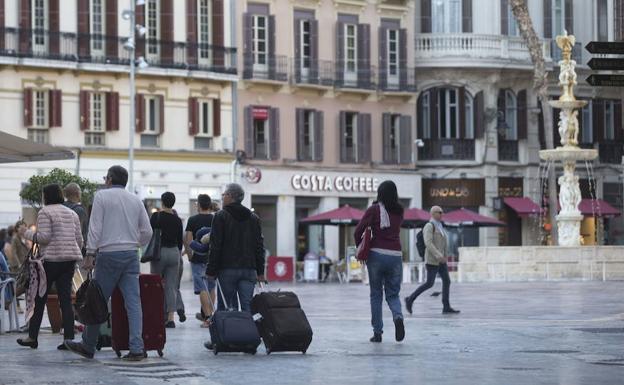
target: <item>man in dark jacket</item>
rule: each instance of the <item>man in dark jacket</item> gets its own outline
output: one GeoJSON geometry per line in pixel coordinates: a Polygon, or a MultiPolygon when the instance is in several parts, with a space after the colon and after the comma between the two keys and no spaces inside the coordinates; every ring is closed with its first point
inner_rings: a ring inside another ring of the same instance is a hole
{"type": "Polygon", "coordinates": [[[223,203],[223,209],[215,214],[212,225],[208,263],[206,273],[210,280],[218,279],[220,285],[228,304],[219,303],[219,310],[223,310],[227,307],[236,307],[237,293],[242,311],[249,311],[256,281],[264,281],[265,255],[260,220],[253,212],[241,204],[245,193],[239,184],[229,184],[222,195],[223,203]]]}
{"type": "MultiPolygon", "coordinates": [[[[81,203],[81,190],[80,186],[76,183],[72,182],[65,186],[64,190],[63,190],[66,201],[63,204],[67,207],[73,210],[78,216],[80,221],[81,227],[81,231],[83,238],[83,244],[86,245],[88,232],[89,226],[89,218],[85,209],[81,203]]],[[[83,257],[85,254],[86,246],[83,249],[83,257]]]]}

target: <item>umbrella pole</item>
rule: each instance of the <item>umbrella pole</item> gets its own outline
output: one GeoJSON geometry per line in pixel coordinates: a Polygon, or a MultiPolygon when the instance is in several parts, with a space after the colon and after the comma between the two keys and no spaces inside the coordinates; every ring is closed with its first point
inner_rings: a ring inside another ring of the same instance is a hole
{"type": "Polygon", "coordinates": [[[345,253],[346,271],[347,277],[345,282],[350,283],[350,258],[348,255],[348,225],[344,225],[345,241],[345,253]]]}

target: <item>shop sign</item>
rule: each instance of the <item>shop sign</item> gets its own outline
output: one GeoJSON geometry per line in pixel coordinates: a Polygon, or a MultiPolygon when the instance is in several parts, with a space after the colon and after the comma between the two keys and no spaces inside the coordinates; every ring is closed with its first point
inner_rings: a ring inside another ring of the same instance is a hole
{"type": "Polygon", "coordinates": [[[482,179],[425,179],[422,181],[423,191],[423,207],[430,207],[436,205],[447,207],[471,207],[484,205],[485,199],[485,181],[482,179]]]}
{"type": "Polygon", "coordinates": [[[498,181],[498,197],[524,197],[523,188],[523,178],[505,177],[500,177],[498,181]]]}
{"type": "Polygon", "coordinates": [[[260,182],[262,178],[262,173],[260,169],[256,167],[250,167],[244,172],[244,176],[247,181],[248,182],[252,184],[256,184],[260,182]]]}
{"type": "Polygon", "coordinates": [[[291,185],[293,189],[298,191],[321,192],[329,192],[333,191],[342,192],[371,193],[376,192],[379,182],[378,178],[368,177],[360,177],[338,176],[334,178],[327,176],[311,174],[313,175],[295,174],[291,179],[291,185]]]}
{"type": "Polygon", "coordinates": [[[253,107],[252,112],[253,119],[258,120],[268,120],[268,109],[266,108],[257,107],[253,107]]]}

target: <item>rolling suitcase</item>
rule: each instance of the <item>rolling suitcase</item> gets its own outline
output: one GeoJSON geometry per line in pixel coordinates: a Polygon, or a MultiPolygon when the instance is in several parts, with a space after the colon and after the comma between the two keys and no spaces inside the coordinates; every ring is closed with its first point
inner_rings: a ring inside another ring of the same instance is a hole
{"type": "MultiPolygon", "coordinates": [[[[163,281],[160,275],[146,274],[139,275],[140,293],[143,317],[143,338],[145,351],[156,350],[158,355],[162,357],[166,339],[164,312],[164,294],[163,281]]],[[[112,347],[119,358],[122,350],[128,350],[129,338],[128,320],[123,298],[120,289],[116,288],[113,293],[112,300],[112,347]]]]}
{"type": "Polygon", "coordinates": [[[313,332],[305,314],[295,293],[291,292],[281,292],[262,292],[254,296],[252,300],[251,306],[254,319],[258,319],[257,326],[265,345],[267,354],[274,352],[289,351],[301,352],[305,354],[312,340],[313,332]],[[256,314],[260,314],[259,318],[256,314]]]}
{"type": "Polygon", "coordinates": [[[217,310],[211,318],[209,329],[213,346],[213,351],[215,355],[221,352],[240,352],[244,353],[255,354],[261,341],[257,328],[251,315],[251,313],[234,310],[228,306],[227,302],[217,279],[217,289],[221,294],[221,298],[223,302],[228,310],[217,310]]]}

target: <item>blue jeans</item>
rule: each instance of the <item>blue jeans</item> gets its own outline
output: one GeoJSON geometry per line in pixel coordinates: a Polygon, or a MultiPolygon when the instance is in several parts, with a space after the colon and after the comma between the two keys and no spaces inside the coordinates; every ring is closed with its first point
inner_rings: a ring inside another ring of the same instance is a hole
{"type": "Polygon", "coordinates": [[[399,294],[402,280],[402,257],[383,254],[377,252],[371,251],[367,263],[367,267],[369,276],[370,292],[370,300],[373,329],[375,333],[383,333],[382,309],[383,293],[385,291],[386,300],[392,313],[393,319],[403,318],[399,294]]]}
{"type": "MultiPolygon", "coordinates": [[[[123,297],[128,316],[129,334],[129,349],[131,353],[143,353],[144,347],[142,336],[142,309],[141,305],[139,281],[140,265],[137,250],[130,251],[108,252],[99,253],[96,258],[95,279],[99,285],[106,300],[110,299],[115,287],[119,287],[123,297]]],[[[88,351],[94,352],[100,332],[100,325],[87,325],[82,337],[83,344],[88,351]]]]}
{"type": "Polygon", "coordinates": [[[218,277],[219,283],[228,304],[224,304],[220,296],[219,297],[218,310],[225,310],[228,308],[235,308],[237,301],[237,294],[240,301],[240,306],[242,311],[251,312],[251,302],[254,292],[255,285],[257,281],[257,272],[253,269],[247,269],[242,268],[238,269],[224,269],[218,273],[218,277]]]}
{"type": "Polygon", "coordinates": [[[211,292],[215,287],[215,281],[207,279],[206,272],[207,263],[197,263],[191,262],[192,276],[193,280],[194,294],[199,295],[202,291],[211,292]]]}

